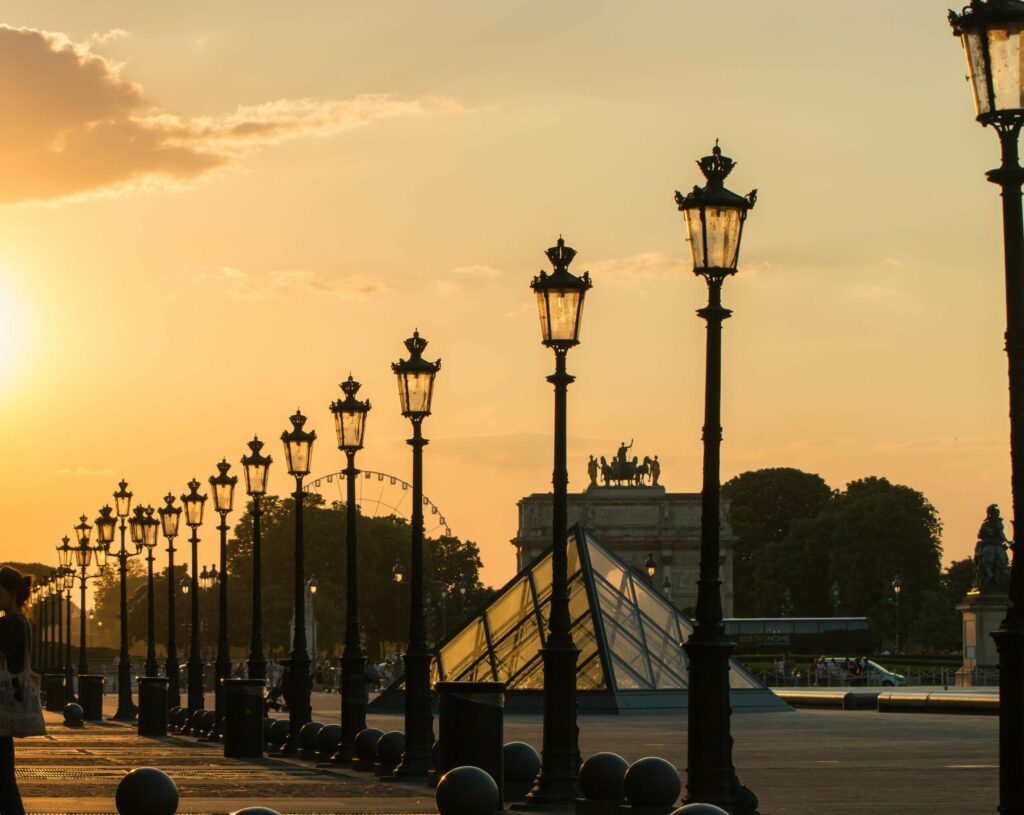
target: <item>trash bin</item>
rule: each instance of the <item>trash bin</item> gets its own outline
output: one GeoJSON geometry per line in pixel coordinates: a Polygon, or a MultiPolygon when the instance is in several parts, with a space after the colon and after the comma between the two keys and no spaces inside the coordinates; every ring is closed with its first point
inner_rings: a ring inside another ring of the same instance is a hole
{"type": "Polygon", "coordinates": [[[167,736],[168,686],[168,679],[164,677],[137,677],[139,702],[138,723],[138,735],[148,737],[167,736]]]}
{"type": "Polygon", "coordinates": [[[489,773],[497,784],[503,802],[503,713],[505,684],[501,682],[442,682],[435,685],[439,698],[439,743],[437,772],[439,776],[458,766],[475,766],[489,773]]]}
{"type": "Polygon", "coordinates": [[[51,673],[44,676],[44,686],[46,693],[46,710],[54,712],[62,712],[64,705],[64,674],[51,673]]]}
{"type": "Polygon", "coordinates": [[[225,757],[246,758],[263,757],[264,727],[264,693],[266,685],[265,680],[253,679],[224,679],[222,687],[223,699],[223,737],[225,757]]]}
{"type": "Polygon", "coordinates": [[[85,721],[102,721],[102,707],[105,679],[104,675],[89,675],[83,674],[78,677],[79,704],[83,707],[85,721]]]}

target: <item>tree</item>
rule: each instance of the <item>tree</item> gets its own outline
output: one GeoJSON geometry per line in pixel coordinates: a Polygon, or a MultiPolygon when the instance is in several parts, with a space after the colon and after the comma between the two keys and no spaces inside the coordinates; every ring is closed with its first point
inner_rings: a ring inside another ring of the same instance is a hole
{"type": "Polygon", "coordinates": [[[898,623],[905,643],[911,622],[921,614],[926,593],[940,590],[941,522],[935,509],[920,491],[875,476],[850,482],[845,491],[834,495],[815,517],[795,520],[785,538],[767,545],[755,569],[758,611],[767,615],[777,606],[786,587],[791,590],[795,613],[800,616],[827,616],[831,611],[831,588],[834,581],[839,584],[841,609],[847,615],[868,616],[877,635],[894,640],[898,623]],[[898,607],[892,581],[898,576],[902,585],[898,607]]]}
{"type": "MultiPolygon", "coordinates": [[[[758,562],[767,548],[785,538],[795,520],[814,517],[833,496],[833,491],[820,476],[793,468],[768,468],[743,473],[729,480],[722,486],[722,496],[730,501],[729,520],[737,540],[734,548],[733,569],[735,612],[738,617],[756,614],[776,616],[779,612],[779,605],[770,601],[759,590],[755,578],[758,562]]],[[[781,599],[784,585],[777,593],[781,599]]]]}
{"type": "Polygon", "coordinates": [[[953,561],[945,570],[941,578],[942,590],[952,606],[961,602],[973,586],[975,575],[975,565],[972,558],[953,561]]]}

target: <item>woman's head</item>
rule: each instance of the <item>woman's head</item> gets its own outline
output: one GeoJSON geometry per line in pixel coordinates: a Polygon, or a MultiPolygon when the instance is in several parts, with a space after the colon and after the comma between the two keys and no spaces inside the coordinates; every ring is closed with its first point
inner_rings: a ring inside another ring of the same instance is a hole
{"type": "Polygon", "coordinates": [[[32,576],[23,574],[15,568],[3,565],[0,569],[0,609],[8,610],[21,609],[29,598],[32,584],[32,576]]]}

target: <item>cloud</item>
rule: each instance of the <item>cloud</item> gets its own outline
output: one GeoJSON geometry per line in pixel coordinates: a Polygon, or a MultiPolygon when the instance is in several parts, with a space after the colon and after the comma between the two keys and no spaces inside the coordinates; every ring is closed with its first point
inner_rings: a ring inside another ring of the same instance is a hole
{"type": "Polygon", "coordinates": [[[89,46],[96,45],[100,45],[119,40],[124,39],[130,36],[129,32],[120,28],[116,28],[103,32],[94,32],[88,39],[87,43],[89,46]]]}
{"type": "Polygon", "coordinates": [[[463,292],[463,282],[484,281],[493,279],[503,275],[502,271],[487,264],[473,264],[454,268],[447,272],[448,276],[435,280],[435,286],[439,294],[443,297],[451,297],[463,292]]]}
{"type": "Polygon", "coordinates": [[[362,275],[350,275],[342,277],[333,277],[312,271],[297,269],[265,272],[257,274],[249,273],[233,267],[222,267],[217,273],[208,276],[221,285],[231,295],[248,299],[261,299],[280,294],[315,294],[333,296],[343,300],[363,300],[391,291],[383,281],[362,275]]]}
{"type": "Polygon", "coordinates": [[[634,285],[651,280],[684,275],[692,275],[693,267],[692,261],[688,256],[678,255],[670,255],[664,252],[652,251],[615,259],[604,260],[590,265],[589,270],[593,279],[624,285],[634,285]]]}
{"type": "Polygon", "coordinates": [[[80,466],[73,468],[61,468],[56,471],[56,475],[76,477],[95,477],[102,476],[107,477],[113,475],[113,471],[107,468],[93,469],[80,466]]]}
{"type": "Polygon", "coordinates": [[[0,115],[5,125],[0,130],[0,172],[5,181],[0,190],[0,203],[33,200],[52,200],[142,185],[186,183],[234,163],[255,150],[293,138],[326,137],[384,119],[424,117],[464,109],[459,101],[444,97],[404,99],[388,94],[367,94],[345,100],[283,99],[239,107],[221,116],[179,117],[156,108],[139,85],[122,77],[121,66],[92,52],[91,45],[121,38],[126,34],[118,29],[94,36],[86,44],[75,44],[66,35],[0,25],[0,115]]]}
{"type": "Polygon", "coordinates": [[[498,277],[504,274],[502,271],[496,268],[486,264],[475,264],[457,267],[448,274],[460,277],[483,279],[498,277]]]}

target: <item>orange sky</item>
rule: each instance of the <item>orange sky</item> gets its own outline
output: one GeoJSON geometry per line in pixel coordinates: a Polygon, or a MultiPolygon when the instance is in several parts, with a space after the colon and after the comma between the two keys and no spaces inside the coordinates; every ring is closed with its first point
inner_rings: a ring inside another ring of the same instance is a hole
{"type": "MultiPolygon", "coordinates": [[[[998,160],[997,136],[975,124],[960,46],[949,33],[944,3],[669,2],[295,3],[6,2],[0,38],[0,423],[0,525],[11,559],[46,559],[83,511],[92,518],[123,475],[145,503],[209,475],[222,455],[236,463],[255,432],[276,458],[271,491],[288,490],[278,437],[299,405],[319,434],[314,473],[341,468],[328,407],[350,370],[374,404],[360,466],[409,478],[407,435],[389,365],[417,325],[443,363],[427,433],[426,490],[456,533],[481,543],[487,580],[497,584],[512,574],[517,498],[550,485],[551,353],[542,347],[529,282],[560,232],[593,276],[580,346],[570,354],[570,488],[584,487],[587,454],[610,455],[619,440],[635,438],[638,455],[659,453],[669,489],[698,490],[703,377],[703,284],[694,279],[672,193],[701,179],[694,163],[718,138],[738,163],[729,183],[737,192],[760,189],[744,238],[741,272],[726,284],[724,302],[736,312],[725,332],[723,477],[765,466],[793,466],[820,473],[834,486],[873,473],[919,488],[942,513],[946,559],[968,556],[987,503],[1010,504],[999,192],[982,177],[998,160]]],[[[204,529],[203,559],[213,559],[213,524],[204,529]]]]}

